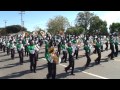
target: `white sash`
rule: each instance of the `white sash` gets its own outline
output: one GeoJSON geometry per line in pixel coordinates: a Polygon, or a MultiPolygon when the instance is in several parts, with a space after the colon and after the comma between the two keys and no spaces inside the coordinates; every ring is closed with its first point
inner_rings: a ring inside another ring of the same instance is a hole
{"type": "Polygon", "coordinates": [[[32,54],[35,54],[35,50],[30,50],[31,55],[32,54]]]}

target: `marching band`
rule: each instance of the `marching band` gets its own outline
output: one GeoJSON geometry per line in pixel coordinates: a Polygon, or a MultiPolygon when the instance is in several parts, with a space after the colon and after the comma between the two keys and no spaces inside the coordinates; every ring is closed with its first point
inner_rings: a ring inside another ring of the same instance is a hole
{"type": "Polygon", "coordinates": [[[91,56],[91,49],[92,47],[96,49],[92,52],[95,53],[97,53],[98,56],[95,61],[95,64],[100,64],[101,56],[101,54],[104,50],[104,44],[106,45],[105,50],[108,50],[109,48],[109,43],[110,45],[111,53],[107,56],[113,60],[115,59],[113,58],[118,56],[120,42],[120,38],[118,36],[110,35],[110,37],[96,37],[98,36],[93,37],[91,36],[88,38],[87,39],[80,36],[76,36],[70,35],[59,36],[59,38],[57,41],[56,36],[53,36],[48,33],[40,32],[40,35],[35,33],[31,35],[26,34],[26,33],[24,34],[12,36],[1,36],[0,39],[0,50],[4,52],[7,52],[7,55],[11,54],[11,59],[14,59],[16,50],[18,51],[20,61],[20,65],[22,65],[24,62],[24,56],[28,56],[29,56],[30,64],[30,71],[36,73],[36,70],[37,62],[39,58],[39,51],[40,51],[43,44],[45,44],[45,57],[48,63],[48,73],[46,76],[48,80],[50,78],[55,79],[56,77],[56,65],[59,63],[66,63],[68,58],[69,62],[69,64],[65,69],[66,74],[67,72],[71,67],[71,75],[75,75],[74,72],[75,63],[75,59],[78,59],[79,57],[79,51],[81,47],[84,51],[85,49],[85,55],[87,59],[85,66],[86,69],[89,65],[91,61],[90,54],[91,56]],[[55,49],[57,49],[57,53],[56,54],[55,49]],[[61,50],[63,52],[61,53],[61,50]],[[24,54],[25,52],[25,55],[24,54]]]}

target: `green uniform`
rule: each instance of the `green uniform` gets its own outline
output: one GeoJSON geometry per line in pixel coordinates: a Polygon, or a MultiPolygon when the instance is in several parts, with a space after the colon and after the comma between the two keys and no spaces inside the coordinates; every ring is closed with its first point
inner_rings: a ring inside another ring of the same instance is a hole
{"type": "Polygon", "coordinates": [[[18,43],[18,41],[20,40],[16,39],[16,43],[18,43]]]}
{"type": "Polygon", "coordinates": [[[17,49],[19,52],[22,48],[22,44],[17,44],[17,49]]]}
{"type": "Polygon", "coordinates": [[[6,46],[9,48],[10,44],[11,43],[7,42],[6,46]]]}
{"type": "Polygon", "coordinates": [[[114,43],[113,39],[110,39],[110,43],[113,44],[114,44],[114,43]]]}
{"type": "Polygon", "coordinates": [[[62,50],[66,50],[67,48],[66,44],[61,44],[61,48],[62,50]]]}
{"type": "Polygon", "coordinates": [[[32,46],[28,46],[28,50],[30,54],[35,54],[35,45],[30,45],[32,46]]]}
{"type": "Polygon", "coordinates": [[[117,45],[118,47],[119,42],[118,44],[118,40],[115,40],[115,45],[117,45]]]}
{"type": "Polygon", "coordinates": [[[10,49],[14,49],[14,45],[12,44],[10,44],[9,47],[10,49]]]}
{"type": "Polygon", "coordinates": [[[86,46],[85,44],[84,49],[87,53],[90,53],[90,47],[87,45],[86,46]]]}
{"type": "Polygon", "coordinates": [[[26,40],[25,39],[22,41],[24,46],[26,44],[26,40]]]}
{"type": "Polygon", "coordinates": [[[48,53],[45,53],[45,57],[48,62],[51,62],[52,59],[50,53],[46,52],[48,53]]]}
{"type": "Polygon", "coordinates": [[[49,46],[49,45],[46,41],[45,46],[45,53],[48,52],[49,46]]]}
{"type": "Polygon", "coordinates": [[[73,44],[76,44],[77,42],[74,38],[72,41],[73,44]]]}
{"type": "Polygon", "coordinates": [[[98,42],[96,42],[96,47],[100,49],[101,48],[101,44],[98,42]]]}
{"type": "Polygon", "coordinates": [[[106,42],[110,41],[108,40],[110,39],[106,38],[106,42]]]}
{"type": "Polygon", "coordinates": [[[67,50],[70,56],[71,55],[72,55],[73,50],[72,47],[68,47],[67,50]]]}
{"type": "Polygon", "coordinates": [[[65,45],[63,43],[61,47],[62,49],[63,51],[65,49],[65,45]]]}

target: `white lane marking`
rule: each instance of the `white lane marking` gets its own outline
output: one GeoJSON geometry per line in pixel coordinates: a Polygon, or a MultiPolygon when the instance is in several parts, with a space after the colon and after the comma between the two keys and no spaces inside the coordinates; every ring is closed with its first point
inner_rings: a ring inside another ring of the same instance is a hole
{"type": "Polygon", "coordinates": [[[60,64],[58,64],[64,67],[68,67],[66,65],[60,64]]]}
{"type": "MultiPolygon", "coordinates": [[[[83,71],[82,70],[83,73],[93,76],[103,79],[110,79],[102,76],[101,76],[94,74],[83,71]]],[[[60,64],[58,64],[64,67],[68,67],[66,65],[60,64]]],[[[76,69],[76,70],[81,71],[81,70],[76,69]]]]}
{"type": "Polygon", "coordinates": [[[82,70],[83,73],[93,76],[103,79],[110,79],[102,76],[101,76],[94,74],[83,71],[82,70]]]}
{"type": "MultiPolygon", "coordinates": [[[[105,79],[110,79],[102,76],[101,76],[91,73],[84,71],[82,71],[83,73],[93,76],[98,78],[105,79]]],[[[64,67],[68,67],[66,65],[60,64],[58,64],[64,67]]],[[[45,60],[47,59],[43,58],[41,59],[45,60]]],[[[77,69],[75,70],[81,71],[77,69]]]]}
{"type": "Polygon", "coordinates": [[[41,59],[46,60],[45,58],[41,58],[41,59]]]}
{"type": "Polygon", "coordinates": [[[114,59],[114,61],[120,61],[120,59],[114,59]]]}

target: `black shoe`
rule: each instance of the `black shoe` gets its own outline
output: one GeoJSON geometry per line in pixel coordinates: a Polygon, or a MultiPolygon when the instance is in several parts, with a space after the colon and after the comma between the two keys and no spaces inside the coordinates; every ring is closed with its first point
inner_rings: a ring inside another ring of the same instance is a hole
{"type": "Polygon", "coordinates": [[[115,60],[113,58],[110,60],[115,60]]]}
{"type": "Polygon", "coordinates": [[[33,72],[36,73],[36,71],[33,72]]]}
{"type": "Polygon", "coordinates": [[[30,69],[31,73],[33,70],[34,69],[30,69]]]}
{"type": "Polygon", "coordinates": [[[23,63],[20,63],[20,65],[23,65],[23,63]]]}
{"type": "Polygon", "coordinates": [[[94,63],[97,65],[100,63],[96,62],[94,63]]]}
{"type": "Polygon", "coordinates": [[[65,60],[64,63],[67,63],[65,60]]]}
{"type": "Polygon", "coordinates": [[[65,71],[67,74],[67,69],[65,67],[65,71]]]}
{"type": "Polygon", "coordinates": [[[48,73],[46,76],[47,79],[50,79],[50,75],[48,73]]]}
{"type": "Polygon", "coordinates": [[[99,64],[100,64],[100,62],[96,63],[99,64]]]}
{"type": "Polygon", "coordinates": [[[95,60],[95,64],[97,64],[99,62],[95,60]]]}
{"type": "Polygon", "coordinates": [[[84,67],[85,69],[88,68],[88,65],[85,65],[84,67]]]}

